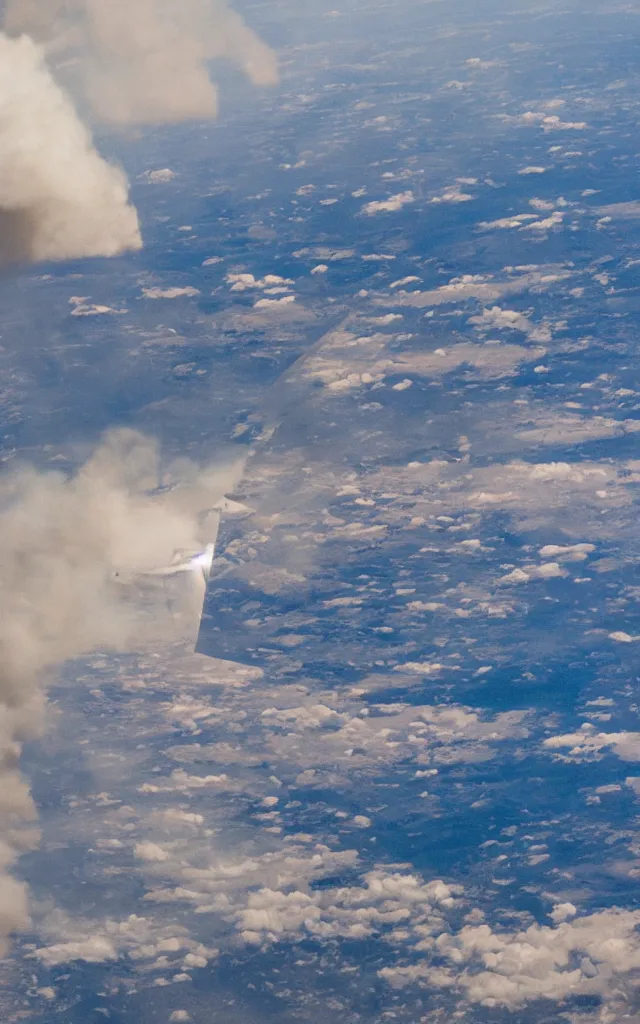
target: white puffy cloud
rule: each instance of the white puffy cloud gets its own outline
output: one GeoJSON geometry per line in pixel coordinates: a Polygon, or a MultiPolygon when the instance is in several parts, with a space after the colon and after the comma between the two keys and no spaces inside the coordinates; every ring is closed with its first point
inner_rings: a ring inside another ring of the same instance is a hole
{"type": "Polygon", "coordinates": [[[545,545],[541,548],[539,553],[542,558],[554,558],[564,561],[574,562],[575,561],[584,561],[596,549],[594,544],[581,542],[571,545],[559,545],[551,544],[545,545]]]}
{"type": "Polygon", "coordinates": [[[162,862],[167,860],[169,855],[162,847],[155,843],[148,841],[137,843],[134,849],[135,856],[140,859],[147,862],[162,862]]]}
{"type": "Polygon", "coordinates": [[[565,577],[568,573],[556,562],[547,562],[540,565],[527,565],[522,568],[517,567],[500,578],[499,582],[505,584],[512,584],[525,583],[529,582],[533,579],[548,579],[565,577]]]}
{"type": "Polygon", "coordinates": [[[524,231],[545,232],[555,228],[559,227],[563,224],[565,213],[561,211],[554,211],[548,217],[529,221],[520,229],[524,231]]]}
{"type": "Polygon", "coordinates": [[[371,201],[365,204],[362,209],[365,214],[370,216],[382,213],[386,213],[397,212],[405,206],[413,203],[415,199],[413,192],[409,190],[393,195],[386,200],[376,201],[371,201]]]}
{"type": "Polygon", "coordinates": [[[40,949],[36,954],[37,958],[49,968],[58,964],[80,960],[91,963],[98,963],[118,959],[117,949],[110,937],[103,935],[87,936],[79,940],[55,943],[45,948],[40,949]]]}
{"type": "Polygon", "coordinates": [[[424,883],[414,875],[377,869],[365,874],[361,885],[328,889],[309,893],[298,890],[287,892],[265,888],[249,894],[246,906],[236,915],[236,925],[245,941],[252,943],[284,941],[305,937],[324,939],[340,937],[362,939],[386,932],[395,926],[409,923],[416,930],[427,922],[431,928],[442,921],[438,914],[439,908],[451,908],[461,888],[448,886],[440,880],[424,883]]]}
{"type": "Polygon", "coordinates": [[[640,639],[640,635],[632,635],[624,631],[618,630],[610,633],[608,638],[620,643],[631,643],[640,639]]]}
{"type": "Polygon", "coordinates": [[[470,201],[476,197],[471,194],[464,192],[461,187],[461,183],[456,183],[445,188],[441,194],[433,197],[430,202],[434,204],[444,204],[442,203],[458,204],[470,201]]]}
{"type": "Polygon", "coordinates": [[[591,723],[585,723],[575,732],[548,737],[543,744],[546,749],[552,751],[568,751],[562,757],[580,760],[596,758],[602,751],[610,751],[624,761],[640,761],[640,733],[628,731],[606,733],[597,731],[591,723]]]}
{"type": "Polygon", "coordinates": [[[218,955],[218,950],[210,948],[191,938],[184,927],[160,924],[145,917],[133,914],[121,920],[108,919],[103,921],[75,920],[61,911],[54,911],[43,923],[43,927],[50,937],[55,936],[57,941],[42,945],[33,952],[32,957],[48,967],[80,960],[93,963],[102,963],[118,959],[121,955],[129,955],[133,960],[151,962],[161,958],[162,965],[184,968],[204,967],[210,960],[218,955]]]}
{"type": "Polygon", "coordinates": [[[292,305],[296,300],[295,296],[291,295],[286,295],[278,299],[262,298],[258,300],[254,303],[254,308],[259,309],[264,309],[277,310],[292,305]]]}
{"type": "Polygon", "coordinates": [[[507,115],[501,115],[501,119],[507,122],[524,126],[538,127],[547,132],[563,130],[577,130],[581,131],[588,128],[587,123],[582,121],[578,122],[564,121],[557,115],[544,113],[544,111],[526,111],[520,115],[513,116],[507,115]]]}
{"type": "Polygon", "coordinates": [[[173,299],[181,297],[196,297],[200,294],[199,290],[191,286],[172,286],[167,288],[151,287],[142,289],[142,293],[145,298],[152,299],[173,299]]]}
{"type": "MultiPolygon", "coordinates": [[[[530,335],[534,330],[534,325],[526,316],[514,310],[505,309],[495,305],[493,307],[483,309],[481,314],[470,318],[471,323],[482,329],[515,330],[530,335]]],[[[547,336],[535,340],[550,340],[547,336]]]]}
{"type": "Polygon", "coordinates": [[[272,294],[272,289],[277,289],[285,292],[289,290],[289,286],[293,285],[293,280],[284,278],[278,275],[272,274],[267,274],[262,278],[256,278],[252,273],[244,272],[231,272],[226,275],[226,282],[231,286],[230,290],[234,292],[238,292],[257,289],[264,290],[272,294]]]}
{"type": "Polygon", "coordinates": [[[540,999],[561,1001],[570,996],[606,993],[619,977],[640,968],[640,911],[630,911],[614,908],[582,916],[575,916],[575,907],[566,903],[555,907],[553,926],[534,924],[522,931],[494,931],[488,924],[468,925],[455,932],[445,932],[427,937],[419,946],[425,957],[409,965],[384,968],[378,974],[397,988],[416,983],[433,988],[449,988],[460,991],[471,1001],[489,1007],[505,1007],[513,1010],[540,999]],[[437,959],[445,965],[432,962],[437,959]]]}

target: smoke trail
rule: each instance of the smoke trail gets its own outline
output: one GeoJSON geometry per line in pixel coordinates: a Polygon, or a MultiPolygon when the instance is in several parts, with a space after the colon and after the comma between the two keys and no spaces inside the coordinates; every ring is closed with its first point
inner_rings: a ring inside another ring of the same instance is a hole
{"type": "Polygon", "coordinates": [[[120,170],[104,161],[94,148],[90,134],[80,121],[69,99],[56,84],[46,67],[40,50],[27,36],[14,40],[0,34],[0,266],[19,261],[91,256],[111,256],[124,250],[140,248],[141,243],[136,212],[128,202],[126,179],[120,170]]]}
{"type": "Polygon", "coordinates": [[[256,85],[273,85],[279,78],[274,54],[223,0],[46,0],[9,0],[5,20],[6,30],[13,35],[21,31],[43,41],[54,55],[75,54],[79,59],[81,85],[98,118],[111,123],[168,123],[192,118],[205,119],[217,116],[217,91],[206,63],[222,56],[236,63],[256,85]]]}
{"type": "MultiPolygon", "coordinates": [[[[239,465],[202,470],[184,460],[177,467],[183,485],[160,493],[156,490],[161,480],[159,452],[155,442],[133,431],[120,430],[109,433],[89,460],[73,477],[23,468],[0,481],[0,836],[0,956],[4,955],[10,934],[28,923],[28,895],[25,887],[12,878],[9,869],[22,850],[37,841],[33,828],[25,827],[36,815],[27,786],[17,768],[23,740],[38,733],[44,703],[43,686],[47,669],[98,647],[120,649],[183,635],[185,628],[167,608],[162,584],[147,594],[143,603],[133,587],[121,584],[113,575],[116,569],[126,575],[167,563],[176,547],[197,548],[208,539],[198,513],[212,505],[238,481],[239,465]]],[[[188,579],[184,591],[186,603],[199,603],[203,594],[189,591],[188,579]]]]}

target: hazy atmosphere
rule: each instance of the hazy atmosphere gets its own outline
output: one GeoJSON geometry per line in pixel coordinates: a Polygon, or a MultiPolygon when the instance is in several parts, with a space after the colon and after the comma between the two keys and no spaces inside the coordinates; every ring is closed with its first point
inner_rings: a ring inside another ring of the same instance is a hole
{"type": "Polygon", "coordinates": [[[640,198],[637,161],[640,10],[635,3],[480,0],[331,0],[4,0],[0,21],[0,1024],[176,1024],[440,1022],[610,1024],[640,1021],[638,585],[640,198]]]}

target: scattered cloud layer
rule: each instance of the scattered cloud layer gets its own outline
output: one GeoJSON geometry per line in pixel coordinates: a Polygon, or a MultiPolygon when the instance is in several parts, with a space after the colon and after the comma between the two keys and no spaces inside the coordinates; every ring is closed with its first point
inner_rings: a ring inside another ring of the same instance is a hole
{"type": "Polygon", "coordinates": [[[542,999],[561,1001],[570,996],[586,996],[607,993],[618,977],[638,969],[640,965],[639,912],[614,908],[575,918],[576,908],[569,903],[555,907],[554,925],[533,924],[523,931],[495,931],[487,924],[469,924],[453,934],[433,934],[425,938],[419,946],[426,954],[424,961],[405,966],[384,968],[379,972],[394,988],[417,982],[422,985],[461,990],[471,1001],[489,1007],[505,1007],[512,1010],[542,999]],[[440,962],[435,963],[429,959],[429,953],[440,962]]]}

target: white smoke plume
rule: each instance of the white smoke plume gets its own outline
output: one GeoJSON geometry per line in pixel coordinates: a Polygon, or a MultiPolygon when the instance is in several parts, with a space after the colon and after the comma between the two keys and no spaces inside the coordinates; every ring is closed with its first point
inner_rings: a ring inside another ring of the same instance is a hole
{"type": "Polygon", "coordinates": [[[162,582],[142,593],[131,583],[122,583],[115,573],[134,578],[138,571],[167,564],[175,548],[197,548],[208,540],[205,511],[237,483],[241,470],[239,463],[202,469],[185,460],[168,468],[170,478],[182,482],[173,488],[157,489],[164,482],[157,443],[131,430],[111,431],[87,462],[72,476],[25,467],[0,480],[0,957],[6,951],[10,935],[28,924],[28,894],[25,887],[11,876],[10,867],[22,851],[38,841],[32,825],[36,813],[26,784],[20,776],[18,766],[23,739],[37,734],[42,720],[47,673],[66,660],[98,648],[125,649],[193,634],[203,593],[200,581],[184,579],[184,602],[179,611],[169,607],[162,582]]]}
{"type": "Polygon", "coordinates": [[[142,247],[137,215],[128,198],[128,187],[124,173],[101,158],[59,78],[79,89],[84,106],[88,104],[97,120],[115,125],[174,122],[216,117],[218,109],[217,89],[210,76],[208,62],[222,56],[239,65],[254,84],[271,85],[278,80],[276,56],[223,0],[7,0],[0,42],[0,266],[14,262],[112,255],[142,247]]]}
{"type": "Polygon", "coordinates": [[[70,100],[54,80],[46,66],[40,48],[27,36],[12,40],[0,33],[0,265],[25,261],[56,260],[74,257],[109,256],[141,246],[137,214],[129,203],[126,178],[120,170],[103,160],[94,147],[89,131],[81,122],[70,100]]]}
{"type": "Polygon", "coordinates": [[[5,21],[6,30],[12,35],[24,32],[43,42],[54,57],[73,55],[77,59],[82,88],[96,115],[101,121],[120,124],[167,123],[191,119],[208,119],[217,116],[217,89],[209,74],[208,62],[221,56],[237,64],[256,85],[272,85],[278,81],[277,61],[272,51],[223,0],[40,0],[8,0],[5,21]]]}

